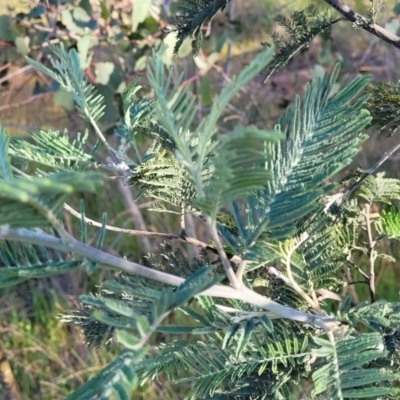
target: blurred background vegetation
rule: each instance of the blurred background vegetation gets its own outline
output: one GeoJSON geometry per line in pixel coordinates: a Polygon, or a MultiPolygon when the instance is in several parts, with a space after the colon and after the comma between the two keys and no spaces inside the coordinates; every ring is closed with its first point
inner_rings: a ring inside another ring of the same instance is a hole
{"type": "MultiPolygon", "coordinates": [[[[176,11],[176,2],[167,0],[50,0],[41,4],[35,0],[0,0],[0,122],[10,135],[23,135],[38,128],[64,131],[65,127],[73,136],[88,129],[75,110],[71,97],[56,86],[50,80],[27,65],[24,55],[49,65],[47,40],[77,50],[87,77],[105,97],[107,105],[106,113],[101,120],[101,127],[112,143],[121,115],[121,93],[133,78],[142,77],[142,94],[153,96],[146,86],[145,69],[147,58],[164,38],[162,28],[167,28],[169,19],[176,11]]],[[[106,275],[102,271],[89,276],[84,271],[74,272],[57,278],[37,280],[6,290],[0,288],[0,339],[10,361],[17,381],[25,399],[39,400],[61,399],[84,382],[113,358],[117,349],[90,349],[83,343],[79,328],[59,323],[56,315],[76,305],[76,297],[83,293],[93,292],[106,275]]],[[[331,70],[338,60],[343,64],[339,85],[344,85],[359,73],[371,73],[377,81],[398,81],[399,75],[400,53],[363,30],[354,31],[350,23],[343,22],[334,28],[329,40],[315,39],[307,50],[297,54],[284,70],[278,72],[264,85],[262,76],[248,85],[230,106],[221,126],[222,130],[238,125],[274,126],[277,119],[292,102],[295,93],[302,93],[307,80],[331,70]]],[[[192,57],[190,42],[185,42],[178,57],[173,58],[174,35],[169,35],[164,40],[171,46],[165,57],[165,65],[173,67],[177,77],[183,71],[186,85],[190,85],[198,98],[197,118],[206,114],[214,96],[232,76],[242,69],[262,47],[264,42],[271,42],[271,33],[279,28],[273,19],[279,14],[288,15],[316,1],[300,0],[234,0],[205,30],[205,39],[198,58],[192,57]]],[[[87,216],[99,221],[103,211],[108,210],[108,223],[120,227],[172,233],[179,233],[179,221],[173,216],[146,211],[149,205],[118,183],[110,181],[105,191],[86,199],[87,216]]],[[[109,232],[106,237],[107,251],[147,264],[149,254],[160,252],[160,243],[109,232]]],[[[357,166],[370,168],[397,139],[370,131],[371,138],[345,175],[357,166]]],[[[377,270],[377,298],[384,295],[387,300],[394,301],[399,295],[391,282],[400,280],[399,266],[381,258],[377,270]]],[[[173,388],[168,381],[162,379],[135,392],[134,399],[183,399],[186,388],[173,388]]],[[[398,35],[400,24],[400,3],[396,0],[387,0],[376,21],[398,35]]],[[[365,15],[368,8],[381,2],[366,0],[348,0],[347,4],[365,15]]],[[[394,159],[385,164],[386,175],[400,178],[398,160],[394,159]]],[[[349,286],[356,301],[368,299],[367,288],[349,286]]],[[[65,213],[65,225],[72,234],[78,220],[65,213]]],[[[186,227],[202,237],[201,227],[188,218],[186,227]]],[[[179,247],[189,257],[197,256],[191,248],[179,247]]],[[[96,240],[96,229],[92,229],[90,242],[96,240]]],[[[328,7],[322,0],[315,5],[324,9],[328,7]]],[[[385,251],[396,256],[396,248],[385,251]]],[[[162,341],[163,337],[159,336],[153,340],[162,341]]]]}

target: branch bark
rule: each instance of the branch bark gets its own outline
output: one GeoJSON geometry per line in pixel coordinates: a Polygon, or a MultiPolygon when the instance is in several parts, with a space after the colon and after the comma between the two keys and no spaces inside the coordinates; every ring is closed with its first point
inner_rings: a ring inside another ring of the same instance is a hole
{"type": "Polygon", "coordinates": [[[397,35],[393,34],[382,27],[370,21],[365,17],[352,10],[350,7],[344,4],[338,0],[323,0],[328,4],[335,9],[341,14],[348,20],[356,24],[361,28],[371,33],[386,42],[390,44],[399,49],[400,49],[400,39],[397,35]]]}

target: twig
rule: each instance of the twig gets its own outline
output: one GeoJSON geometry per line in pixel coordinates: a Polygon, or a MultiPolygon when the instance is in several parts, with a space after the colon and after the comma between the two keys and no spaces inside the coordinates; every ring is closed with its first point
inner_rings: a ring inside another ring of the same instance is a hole
{"type": "Polygon", "coordinates": [[[30,103],[40,98],[47,97],[50,95],[54,95],[53,94],[52,92],[48,92],[46,93],[42,93],[35,95],[32,96],[27,99],[21,101],[16,103],[8,104],[1,106],[0,107],[0,111],[3,111],[8,110],[14,108],[18,108],[22,106],[30,103]]]}
{"type": "MultiPolygon", "coordinates": [[[[350,285],[350,286],[347,285],[343,287],[342,295],[345,296],[347,293],[347,291],[351,292],[351,295],[355,302],[357,303],[359,302],[359,298],[356,290],[354,285],[350,285]]],[[[348,283],[353,281],[352,275],[350,269],[347,265],[344,265],[344,272],[345,276],[343,280],[346,279],[348,283]]]]}
{"type": "MultiPolygon", "coordinates": [[[[135,227],[142,231],[146,231],[146,225],[144,221],[143,217],[137,204],[133,198],[131,190],[125,183],[123,180],[118,180],[118,185],[125,207],[129,211],[134,223],[135,227]]],[[[152,247],[150,242],[147,237],[143,235],[139,236],[138,239],[139,243],[146,253],[152,253],[152,247]]]]}
{"type": "Polygon", "coordinates": [[[354,23],[358,26],[397,48],[400,49],[400,37],[388,31],[380,26],[369,20],[365,17],[352,10],[349,6],[345,5],[339,0],[323,0],[328,4],[334,8],[340,13],[348,20],[354,23]]]}
{"type": "Polygon", "coordinates": [[[118,165],[121,161],[117,158],[115,150],[110,146],[95,120],[94,119],[90,114],[90,113],[87,109],[87,116],[88,118],[90,123],[95,131],[96,134],[101,141],[107,149],[109,152],[113,160],[118,165]]]}
{"type": "Polygon", "coordinates": [[[358,272],[364,277],[367,282],[369,279],[368,275],[358,266],[353,263],[352,261],[348,260],[348,261],[353,268],[357,269],[358,272]]]}
{"type": "Polygon", "coordinates": [[[286,266],[286,270],[288,277],[288,284],[316,311],[319,313],[322,313],[319,304],[315,301],[298,285],[293,276],[291,268],[291,259],[294,253],[297,249],[304,241],[308,239],[308,234],[304,233],[301,237],[297,239],[295,244],[289,248],[288,254],[285,254],[285,258],[282,260],[286,266]]]}
{"type": "MultiPolygon", "coordinates": [[[[193,239],[197,240],[196,225],[192,214],[188,213],[184,215],[185,232],[185,236],[188,235],[188,237],[192,237],[193,239]]],[[[199,255],[198,246],[190,246],[188,249],[188,256],[189,254],[191,260],[192,259],[197,258],[199,255]]]]}
{"type": "Polygon", "coordinates": [[[226,274],[233,288],[240,289],[243,285],[241,281],[237,277],[234,272],[233,268],[228,258],[224,249],[216,228],[215,222],[211,221],[207,221],[210,229],[211,236],[215,243],[220,258],[226,274]]]}
{"type": "MultiPolygon", "coordinates": [[[[342,302],[344,298],[345,297],[337,293],[335,293],[327,289],[318,289],[314,292],[320,296],[316,299],[319,301],[326,299],[336,300],[337,301],[342,302]]],[[[289,279],[274,267],[269,267],[267,271],[269,275],[274,276],[282,281],[289,286],[292,287],[289,279]]]]}
{"type": "MultiPolygon", "coordinates": [[[[367,175],[371,175],[373,173],[385,162],[397,151],[400,149],[400,143],[396,145],[391,149],[387,152],[386,151],[384,155],[374,166],[367,170],[361,170],[360,172],[367,175]]],[[[363,181],[365,179],[364,177],[363,181]]]]}
{"type": "MultiPolygon", "coordinates": [[[[123,233],[134,236],[149,237],[155,238],[172,239],[180,239],[182,238],[178,235],[163,233],[138,230],[126,229],[114,226],[109,225],[105,225],[106,230],[118,232],[123,233]]],[[[74,216],[80,219],[82,218],[82,214],[77,211],[70,206],[64,202],[64,209],[74,216]]],[[[90,218],[84,217],[84,221],[88,224],[92,226],[102,227],[102,223],[96,221],[90,218]]]]}
{"type": "Polygon", "coordinates": [[[370,204],[366,204],[364,208],[364,212],[363,213],[365,218],[367,231],[368,241],[368,252],[370,267],[370,273],[368,279],[371,303],[375,302],[376,297],[375,288],[375,262],[377,255],[376,251],[374,248],[376,241],[373,240],[372,236],[372,232],[370,216],[370,208],[371,208],[370,204]]]}
{"type": "Polygon", "coordinates": [[[12,64],[11,62],[8,62],[6,63],[1,66],[0,67],[0,72],[10,67],[12,64]]]}
{"type": "Polygon", "coordinates": [[[243,283],[243,275],[245,271],[246,266],[248,262],[249,261],[243,260],[242,259],[237,270],[236,275],[237,278],[239,282],[243,283]]]}
{"type": "Polygon", "coordinates": [[[8,74],[2,78],[0,78],[0,84],[1,84],[18,75],[24,73],[33,68],[31,65],[27,65],[19,69],[8,74]]]}
{"type": "Polygon", "coordinates": [[[29,22],[17,18],[19,24],[24,27],[33,28],[39,31],[46,32],[55,35],[60,38],[64,40],[72,39],[75,40],[79,40],[79,35],[75,34],[72,32],[55,29],[54,31],[52,27],[46,27],[42,25],[29,23],[29,22]]]}
{"type": "Polygon", "coordinates": [[[355,281],[347,282],[346,284],[347,286],[359,284],[368,284],[368,281],[364,280],[360,281],[355,281]]]}
{"type": "MultiPolygon", "coordinates": [[[[174,286],[180,286],[186,279],[165,272],[145,267],[137,263],[131,262],[126,259],[117,257],[85,244],[75,239],[70,243],[65,243],[60,239],[39,230],[35,232],[31,230],[23,229],[10,229],[6,226],[0,226],[0,240],[6,240],[32,244],[60,250],[69,253],[73,253],[78,256],[97,262],[103,267],[114,270],[125,272],[174,286]]],[[[259,307],[262,309],[276,313],[284,318],[318,326],[326,331],[329,329],[328,323],[335,323],[335,319],[324,315],[316,315],[296,310],[286,306],[282,305],[243,286],[238,291],[232,287],[220,285],[215,285],[200,295],[222,298],[236,299],[259,307]]]]}
{"type": "Polygon", "coordinates": [[[368,47],[364,53],[360,60],[357,64],[357,68],[361,67],[364,62],[366,61],[370,54],[374,45],[378,42],[379,39],[375,37],[373,37],[368,47]]]}
{"type": "Polygon", "coordinates": [[[342,302],[344,299],[344,297],[339,294],[326,289],[319,289],[315,292],[319,295],[318,300],[319,301],[326,299],[337,300],[335,301],[342,302]]]}
{"type": "MultiPolygon", "coordinates": [[[[151,238],[158,238],[166,240],[176,240],[184,242],[200,248],[202,248],[212,252],[218,254],[215,248],[211,247],[206,243],[192,237],[189,237],[182,233],[178,234],[170,234],[166,233],[154,232],[138,230],[126,229],[114,226],[109,225],[105,225],[106,230],[118,232],[123,233],[128,235],[151,238]]],[[[82,214],[77,211],[70,206],[64,202],[64,209],[77,218],[82,219],[82,214]]],[[[93,226],[102,227],[102,223],[96,221],[90,218],[84,217],[85,222],[93,226]]],[[[233,256],[230,261],[236,262],[240,262],[242,259],[238,256],[233,256]]]]}

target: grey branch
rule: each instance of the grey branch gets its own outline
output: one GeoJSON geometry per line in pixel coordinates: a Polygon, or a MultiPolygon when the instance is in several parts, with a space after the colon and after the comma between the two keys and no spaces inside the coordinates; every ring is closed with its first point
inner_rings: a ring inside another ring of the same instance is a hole
{"type": "MultiPolygon", "coordinates": [[[[0,240],[8,240],[23,243],[29,243],[56,249],[98,262],[102,267],[110,269],[122,271],[149,279],[158,281],[173,286],[178,286],[185,282],[183,278],[144,266],[104,252],[96,248],[87,245],[75,239],[67,243],[56,237],[50,235],[40,230],[35,231],[24,229],[10,229],[6,226],[0,226],[0,240]]],[[[258,306],[262,309],[273,312],[279,315],[283,318],[289,319],[318,326],[326,331],[330,329],[331,323],[335,323],[334,319],[324,315],[316,315],[296,310],[278,303],[249,289],[243,285],[239,290],[228,286],[216,285],[200,294],[220,298],[227,298],[234,299],[258,306]]]]}
{"type": "MultiPolygon", "coordinates": [[[[146,231],[146,226],[143,217],[137,204],[132,195],[131,188],[125,185],[125,182],[118,180],[118,187],[122,197],[125,207],[130,213],[133,219],[135,227],[142,231],[146,231]]],[[[146,253],[152,253],[152,245],[147,237],[142,236],[137,238],[140,245],[146,253]]]]}
{"type": "Polygon", "coordinates": [[[340,13],[348,20],[356,24],[363,29],[371,33],[386,42],[390,44],[399,49],[400,49],[400,39],[397,35],[393,34],[380,26],[372,22],[365,17],[352,10],[350,7],[344,4],[338,0],[323,0],[328,4],[334,8],[340,13]]]}

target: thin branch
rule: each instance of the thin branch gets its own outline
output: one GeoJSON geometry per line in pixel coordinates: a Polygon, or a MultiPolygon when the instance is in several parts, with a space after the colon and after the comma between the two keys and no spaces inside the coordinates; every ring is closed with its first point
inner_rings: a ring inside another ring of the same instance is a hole
{"type": "Polygon", "coordinates": [[[243,275],[245,271],[246,266],[248,262],[249,261],[243,260],[242,259],[237,270],[236,275],[237,278],[240,283],[243,283],[243,275]]]}
{"type": "Polygon", "coordinates": [[[19,69],[12,72],[1,78],[0,79],[0,84],[1,84],[20,74],[24,73],[34,68],[30,65],[26,65],[26,66],[19,68],[19,69]]]}
{"type": "Polygon", "coordinates": [[[338,0],[323,0],[328,4],[334,8],[340,13],[349,21],[354,23],[361,28],[371,33],[386,42],[390,44],[399,49],[400,49],[400,37],[390,32],[361,15],[354,11],[348,6],[344,4],[338,0]]]}
{"type": "Polygon", "coordinates": [[[141,339],[138,343],[134,345],[134,348],[138,350],[142,348],[147,342],[150,338],[151,336],[162,322],[170,313],[170,311],[169,311],[162,314],[155,320],[141,339]]]}
{"type": "MultiPolygon", "coordinates": [[[[316,299],[319,301],[326,299],[336,300],[337,301],[342,302],[344,298],[344,296],[326,289],[318,289],[314,292],[320,296],[316,299]]],[[[289,279],[274,267],[269,267],[267,271],[269,275],[274,276],[282,281],[289,286],[292,287],[289,279]]]]}
{"type": "Polygon", "coordinates": [[[6,69],[10,67],[12,64],[11,62],[8,62],[0,66],[0,72],[1,72],[6,69]]]}
{"type": "Polygon", "coordinates": [[[322,313],[319,304],[312,299],[298,284],[295,280],[292,273],[291,266],[291,259],[293,255],[298,248],[304,241],[308,239],[308,234],[304,233],[300,238],[299,237],[293,246],[289,248],[288,254],[285,253],[285,258],[282,260],[285,264],[288,277],[289,285],[316,311],[319,313],[322,313]]]}
{"type": "Polygon", "coordinates": [[[370,217],[370,213],[371,205],[366,203],[363,214],[365,218],[367,231],[368,241],[368,252],[370,267],[368,282],[369,286],[370,296],[371,303],[375,302],[376,297],[375,282],[375,262],[377,255],[376,250],[373,249],[376,243],[373,239],[372,234],[372,230],[370,217]]]}
{"type": "MultiPolygon", "coordinates": [[[[160,238],[168,240],[169,239],[183,239],[178,235],[156,232],[144,231],[140,230],[126,229],[114,226],[109,225],[105,225],[106,230],[118,232],[133,236],[139,236],[155,238],[160,238]]],[[[77,218],[82,219],[82,214],[77,211],[70,206],[64,202],[64,209],[77,218]]],[[[84,217],[84,221],[89,225],[98,227],[102,227],[102,223],[96,221],[87,217],[84,217]]]]}
{"type": "MultiPolygon", "coordinates": [[[[146,231],[146,225],[140,210],[136,202],[133,197],[130,187],[127,186],[123,180],[118,180],[118,187],[122,197],[125,207],[129,211],[134,223],[134,226],[138,228],[142,231],[146,231]]],[[[152,247],[150,242],[146,236],[145,238],[143,234],[138,239],[140,245],[146,253],[152,253],[152,247]]]]}
{"type": "Polygon", "coordinates": [[[315,292],[319,295],[318,300],[319,301],[321,301],[325,299],[329,299],[334,300],[339,302],[343,302],[344,298],[344,296],[342,296],[339,294],[326,289],[319,289],[315,292]]]}
{"type": "MultiPolygon", "coordinates": [[[[111,231],[117,232],[133,236],[139,236],[150,238],[158,238],[166,240],[175,240],[190,244],[196,247],[202,248],[214,253],[218,254],[217,250],[206,243],[192,237],[186,236],[185,232],[181,232],[180,234],[172,234],[139,230],[127,229],[122,228],[110,225],[105,225],[105,229],[111,231]]],[[[82,219],[82,214],[77,211],[70,206],[64,202],[64,209],[77,218],[82,219]]],[[[89,218],[84,216],[84,221],[89,225],[98,227],[102,227],[102,223],[89,218]]],[[[235,255],[229,259],[238,264],[241,260],[240,256],[235,255]]],[[[15,169],[14,167],[11,168],[15,169]]]]}
{"type": "MultiPolygon", "coordinates": [[[[351,295],[355,302],[357,303],[359,302],[359,298],[356,290],[354,285],[350,285],[350,286],[347,285],[343,287],[343,295],[346,295],[347,291],[351,292],[351,295]]],[[[345,276],[342,280],[346,279],[348,283],[353,281],[352,275],[350,269],[347,265],[344,265],[344,272],[345,276]]]]}
{"type": "Polygon", "coordinates": [[[238,324],[243,321],[249,320],[255,318],[259,318],[265,315],[270,319],[279,319],[282,317],[274,313],[262,311],[263,312],[251,312],[228,307],[220,306],[221,305],[216,305],[216,307],[228,313],[241,314],[243,315],[236,316],[232,316],[231,319],[231,323],[234,324],[238,324]]]}
{"type": "MultiPolygon", "coordinates": [[[[6,240],[43,246],[74,254],[79,256],[99,263],[102,267],[114,270],[125,272],[174,286],[180,286],[186,279],[165,272],[145,267],[139,264],[117,257],[85,244],[73,238],[73,243],[65,243],[60,239],[39,230],[35,231],[24,229],[10,229],[6,226],[0,226],[0,240],[6,240]]],[[[215,285],[201,294],[202,295],[223,298],[236,299],[259,307],[262,309],[276,313],[284,318],[318,326],[325,330],[329,330],[328,324],[335,323],[335,319],[324,315],[316,315],[296,310],[278,303],[249,289],[243,285],[239,291],[229,286],[215,285]]]]}
{"type": "MultiPolygon", "coordinates": [[[[122,161],[117,158],[115,150],[112,148],[106,139],[93,117],[91,116],[89,111],[87,111],[87,116],[89,120],[90,123],[94,129],[96,134],[101,141],[107,149],[109,152],[113,160],[116,164],[118,164],[122,161]]],[[[128,166],[127,169],[129,169],[128,166]]]]}
{"type": "Polygon", "coordinates": [[[32,96],[27,99],[20,101],[15,103],[7,104],[0,106],[0,111],[5,111],[14,108],[18,108],[25,105],[29,104],[38,99],[46,97],[47,97],[54,94],[50,92],[46,93],[42,93],[35,95],[32,96]]]}
{"type": "Polygon", "coordinates": [[[215,243],[220,258],[226,274],[233,288],[240,289],[243,285],[241,281],[237,278],[235,274],[232,266],[228,258],[224,249],[216,228],[215,222],[209,221],[208,225],[209,225],[211,236],[215,243]]]}
{"type": "Polygon", "coordinates": [[[368,284],[368,281],[363,280],[361,281],[355,281],[347,282],[346,285],[347,286],[359,284],[368,284]]]}
{"type": "Polygon", "coordinates": [[[366,282],[370,279],[369,278],[367,274],[358,266],[353,263],[352,261],[348,260],[347,260],[352,267],[356,269],[357,269],[358,272],[365,278],[366,282]]]}

